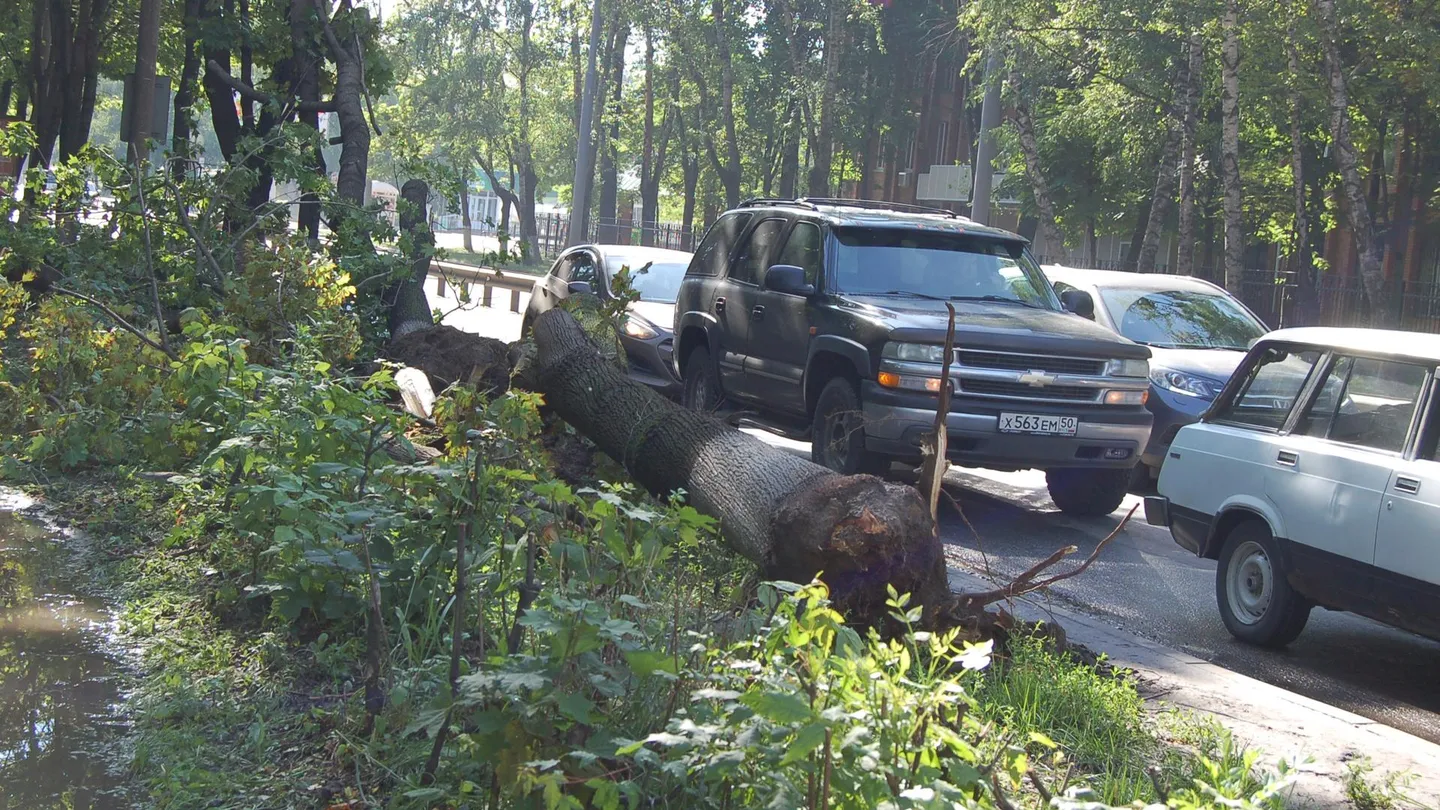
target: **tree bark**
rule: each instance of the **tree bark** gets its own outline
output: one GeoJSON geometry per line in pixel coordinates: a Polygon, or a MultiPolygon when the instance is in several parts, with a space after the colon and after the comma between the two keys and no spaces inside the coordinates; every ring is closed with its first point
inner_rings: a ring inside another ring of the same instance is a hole
{"type": "MultiPolygon", "coordinates": [[[[212,124],[223,158],[228,161],[235,157],[240,137],[240,121],[231,87],[212,71],[206,69],[202,82],[210,108],[212,124]]],[[[228,45],[222,44],[222,40],[205,38],[203,56],[206,63],[214,62],[229,71],[231,67],[231,55],[228,45]]],[[[224,0],[222,8],[216,9],[207,2],[202,8],[202,16],[213,26],[230,14],[230,0],[224,0]]]]}
{"type": "Polygon", "coordinates": [[[63,160],[76,155],[88,141],[97,96],[102,30],[110,17],[111,3],[107,0],[81,0],[76,7],[75,34],[70,50],[71,62],[67,75],[64,106],[59,133],[59,158],[63,160]]]}
{"type": "Polygon", "coordinates": [[[741,192],[742,168],[734,106],[734,77],[725,10],[727,0],[712,0],[712,14],[714,19],[716,47],[720,62],[721,91],[720,108],[725,136],[726,157],[723,166],[719,160],[715,160],[717,173],[725,189],[727,209],[738,206],[741,192]]]}
{"type": "Polygon", "coordinates": [[[1203,65],[1204,49],[1201,34],[1197,30],[1189,36],[1187,58],[1187,78],[1181,125],[1181,143],[1179,163],[1179,200],[1176,271],[1179,275],[1193,275],[1195,232],[1195,196],[1196,138],[1200,90],[1203,78],[1203,65]]]}
{"type": "Polygon", "coordinates": [[[700,172],[700,162],[698,157],[687,151],[682,160],[683,201],[682,206],[682,238],[688,242],[682,249],[693,250],[696,242],[694,230],[695,198],[700,172]]]}
{"type": "Polygon", "coordinates": [[[1161,240],[1176,188],[1177,155],[1182,135],[1184,108],[1189,93],[1188,58],[1185,66],[1176,73],[1172,96],[1174,101],[1171,109],[1165,113],[1166,135],[1162,147],[1146,229],[1142,238],[1136,266],[1137,271],[1143,273],[1153,273],[1156,269],[1161,240]],[[1176,120],[1175,111],[1179,111],[1181,120],[1176,120]]]}
{"type": "Polygon", "coordinates": [[[1010,73],[1010,82],[1015,95],[1012,114],[1015,123],[1027,174],[1036,206],[1039,224],[1039,232],[1044,245],[1044,254],[1052,261],[1064,260],[1064,240],[1056,221],[1055,211],[1036,140],[1034,119],[1028,101],[1024,96],[1019,70],[1010,73]]]}
{"type": "Polygon", "coordinates": [[[1352,232],[1359,257],[1359,271],[1376,326],[1394,324],[1394,316],[1386,296],[1381,257],[1383,246],[1377,236],[1359,172],[1357,152],[1350,132],[1348,90],[1338,46],[1338,28],[1333,0],[1314,0],[1321,19],[1325,69],[1329,92],[1330,135],[1337,169],[1342,181],[1343,209],[1352,232]]]}
{"type": "Polygon", "coordinates": [[[593,116],[598,87],[597,56],[600,49],[603,18],[601,0],[593,0],[585,81],[580,116],[577,125],[577,153],[576,166],[572,186],[572,197],[569,231],[567,245],[581,244],[588,239],[590,186],[593,179],[593,116]]]}
{"type": "Polygon", "coordinates": [[[512,153],[515,166],[513,181],[519,191],[515,202],[520,224],[521,261],[527,265],[536,264],[539,259],[538,230],[535,212],[538,179],[533,160],[531,137],[531,124],[530,75],[533,67],[532,40],[534,21],[534,5],[532,0],[521,0],[521,33],[520,66],[518,78],[519,106],[518,132],[513,142],[512,153]]]}
{"type": "Polygon", "coordinates": [[[1298,47],[1295,43],[1296,35],[1293,19],[1288,30],[1288,51],[1290,111],[1291,169],[1294,206],[1294,238],[1290,265],[1298,285],[1297,306],[1300,325],[1313,323],[1318,316],[1312,263],[1309,244],[1309,220],[1307,207],[1304,156],[1305,138],[1303,128],[1304,104],[1299,85],[1301,79],[1298,47]]]}
{"type": "MultiPolygon", "coordinates": [[[[324,179],[328,173],[321,145],[323,134],[320,130],[319,110],[305,108],[305,104],[318,104],[320,100],[320,59],[312,46],[313,32],[310,23],[311,5],[305,0],[290,0],[290,22],[294,93],[301,102],[299,120],[314,130],[316,142],[310,164],[318,178],[324,179]]],[[[318,241],[321,216],[321,200],[316,192],[306,192],[301,195],[298,206],[297,228],[312,241],[318,241]]]]}
{"type": "MultiPolygon", "coordinates": [[[[611,51],[610,80],[614,92],[609,105],[602,113],[602,120],[609,118],[600,165],[600,179],[601,183],[598,211],[600,222],[598,241],[605,243],[614,243],[619,241],[618,203],[619,199],[617,156],[617,145],[620,135],[620,117],[619,109],[623,96],[625,50],[629,37],[629,26],[627,22],[617,19],[615,41],[611,51]]],[[[617,9],[617,17],[622,13],[617,9]]]]}
{"type": "Polygon", "coordinates": [[[813,197],[830,197],[830,177],[832,166],[835,134],[840,58],[844,45],[845,2],[830,2],[824,48],[824,77],[817,137],[812,147],[813,161],[809,177],[807,195],[813,197]]]}
{"type": "MultiPolygon", "coordinates": [[[[339,42],[328,17],[327,0],[315,0],[324,33],[336,70],[334,99],[341,130],[341,150],[336,187],[337,197],[358,209],[365,204],[365,191],[370,141],[370,129],[364,113],[364,90],[360,57],[356,44],[339,42]]],[[[342,9],[351,14],[348,3],[342,3],[342,9]]]]}
{"type": "Polygon", "coordinates": [[[196,98],[196,85],[199,80],[200,54],[197,48],[198,31],[201,0],[186,0],[182,25],[185,39],[185,52],[181,75],[175,92],[172,126],[172,150],[174,161],[171,167],[172,177],[176,183],[182,182],[192,170],[191,118],[196,98]]]}
{"type": "Polygon", "coordinates": [[[151,130],[154,105],[160,21],[160,0],[141,0],[139,27],[132,92],[132,107],[130,119],[129,154],[131,163],[138,168],[149,156],[148,142],[153,134],[151,130]]]}
{"type": "Polygon", "coordinates": [[[424,289],[433,251],[434,237],[429,226],[426,208],[429,192],[428,186],[423,180],[410,179],[401,188],[401,202],[399,216],[401,231],[412,235],[411,272],[409,276],[396,281],[385,296],[391,343],[409,333],[434,326],[433,317],[424,289]]]}
{"type": "Polygon", "coordinates": [[[931,607],[950,602],[942,548],[925,504],[915,489],[869,476],[842,476],[734,429],[710,415],[684,409],[631,379],[595,346],[571,314],[557,308],[539,317],[534,324],[535,365],[521,373],[561,417],[627,469],[642,486],[661,496],[683,488],[694,508],[719,520],[722,537],[730,549],[761,567],[763,576],[805,583],[822,571],[833,601],[853,621],[864,624],[884,617],[887,584],[931,607]]]}
{"type": "Polygon", "coordinates": [[[464,250],[469,253],[474,253],[472,230],[472,220],[470,210],[469,173],[468,168],[462,176],[459,186],[459,200],[461,211],[464,250]]]}
{"type": "Polygon", "coordinates": [[[1224,222],[1225,226],[1224,267],[1225,287],[1233,293],[1238,293],[1242,281],[1245,241],[1243,230],[1242,189],[1239,168],[1239,129],[1240,125],[1239,104],[1239,13],[1238,0],[1227,0],[1221,22],[1223,34],[1222,67],[1222,131],[1221,174],[1224,191],[1224,222]]]}

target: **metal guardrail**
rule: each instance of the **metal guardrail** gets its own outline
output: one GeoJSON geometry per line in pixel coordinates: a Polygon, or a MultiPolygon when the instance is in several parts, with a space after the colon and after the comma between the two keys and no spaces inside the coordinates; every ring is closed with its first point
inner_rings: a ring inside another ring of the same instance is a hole
{"type": "Polygon", "coordinates": [[[488,308],[493,307],[493,293],[495,289],[508,290],[510,294],[509,310],[513,313],[520,313],[520,294],[532,289],[539,277],[517,273],[507,273],[497,270],[447,262],[431,260],[431,273],[436,285],[436,295],[445,297],[447,287],[458,282],[462,296],[469,296],[471,286],[481,286],[481,305],[488,308]]]}

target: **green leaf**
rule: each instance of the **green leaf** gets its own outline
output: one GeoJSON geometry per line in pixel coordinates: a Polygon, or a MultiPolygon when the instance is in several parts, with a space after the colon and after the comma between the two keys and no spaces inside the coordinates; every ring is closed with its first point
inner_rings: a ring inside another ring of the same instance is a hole
{"type": "Polygon", "coordinates": [[[637,650],[623,653],[632,671],[640,677],[646,677],[659,671],[673,676],[677,674],[676,662],[674,657],[660,652],[644,650],[637,650]]]}
{"type": "Polygon", "coordinates": [[[781,762],[781,766],[787,766],[804,759],[824,742],[826,731],[825,723],[816,722],[803,727],[796,735],[781,762]]]}
{"type": "Polygon", "coordinates": [[[773,722],[783,724],[789,724],[811,719],[814,714],[807,703],[795,695],[788,693],[751,691],[740,698],[742,703],[773,722]]]}
{"type": "Polygon", "coordinates": [[[1029,735],[1030,740],[1039,744],[1049,749],[1053,750],[1059,748],[1058,744],[1045,734],[1037,731],[1031,731],[1029,735]]]}
{"type": "Polygon", "coordinates": [[[573,693],[562,696],[555,701],[561,714],[580,723],[588,725],[592,722],[590,710],[594,707],[594,703],[580,693],[573,693]]]}

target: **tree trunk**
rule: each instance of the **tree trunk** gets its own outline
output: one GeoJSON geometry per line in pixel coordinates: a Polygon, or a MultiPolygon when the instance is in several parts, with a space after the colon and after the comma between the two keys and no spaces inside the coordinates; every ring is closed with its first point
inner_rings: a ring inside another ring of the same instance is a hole
{"type": "Polygon", "coordinates": [[[182,25],[185,39],[185,52],[181,75],[175,92],[172,126],[172,150],[174,161],[171,167],[172,177],[176,183],[182,182],[192,171],[191,117],[196,99],[196,85],[199,80],[200,56],[197,46],[199,19],[201,0],[186,0],[182,25]]]}
{"type": "Polygon", "coordinates": [[[1222,131],[1221,174],[1224,191],[1224,276],[1226,289],[1238,294],[1242,283],[1245,242],[1243,230],[1242,190],[1238,159],[1240,147],[1239,132],[1240,125],[1239,104],[1239,15],[1238,0],[1227,0],[1222,19],[1223,40],[1222,61],[1222,131]]]}
{"type": "MultiPolygon", "coordinates": [[[[577,122],[577,156],[572,188],[569,234],[567,240],[568,245],[580,244],[588,239],[590,186],[593,179],[594,169],[592,161],[594,156],[592,143],[594,110],[598,87],[597,57],[600,49],[603,18],[601,0],[593,0],[587,64],[580,116],[577,122]]],[[[522,223],[524,218],[524,211],[522,206],[522,223]]],[[[533,208],[533,195],[530,204],[533,208]]]]}
{"type": "Polygon", "coordinates": [[[720,103],[725,139],[726,158],[722,167],[717,160],[717,173],[725,189],[727,209],[737,207],[740,201],[742,177],[742,168],[734,105],[734,77],[731,53],[726,25],[725,7],[728,0],[712,0],[712,15],[714,19],[716,45],[720,61],[721,94],[720,103]]]}
{"type": "Polygon", "coordinates": [[[1094,215],[1085,220],[1085,234],[1084,249],[1089,267],[1094,268],[1098,263],[1098,242],[1096,232],[1096,221],[1094,215]]]}
{"type": "Polygon", "coordinates": [[[434,326],[433,317],[424,289],[433,251],[434,237],[429,226],[426,208],[429,191],[428,185],[422,180],[410,179],[402,186],[399,219],[400,231],[412,234],[411,271],[409,276],[396,281],[385,296],[391,343],[409,333],[434,326]]]}
{"type": "Polygon", "coordinates": [[[1294,238],[1290,265],[1298,286],[1297,304],[1298,325],[1309,325],[1318,319],[1317,304],[1312,262],[1309,245],[1309,220],[1307,207],[1304,159],[1304,103],[1300,90],[1301,73],[1294,21],[1289,26],[1287,47],[1289,68],[1290,124],[1292,186],[1294,203],[1294,238]]]}
{"type": "Polygon", "coordinates": [[[1188,43],[1186,92],[1182,112],[1179,172],[1179,209],[1178,216],[1176,274],[1193,275],[1195,231],[1195,177],[1197,124],[1200,90],[1203,79],[1203,40],[1199,31],[1191,32],[1188,43]]]}
{"type": "Polygon", "coordinates": [[[474,254],[472,230],[472,219],[470,210],[469,177],[468,165],[459,185],[459,198],[461,213],[463,237],[463,248],[468,253],[474,254]]]}
{"type": "Polygon", "coordinates": [[[1156,269],[1161,240],[1176,186],[1176,164],[1180,135],[1178,128],[1171,123],[1163,144],[1148,216],[1136,263],[1136,271],[1143,273],[1153,273],[1156,269]]]}
{"type": "Polygon", "coordinates": [[[633,380],[598,350],[569,312],[557,309],[540,316],[534,324],[535,366],[521,372],[561,417],[628,470],[640,484],[660,496],[682,488],[696,509],[719,520],[722,537],[730,549],[758,565],[766,578],[806,582],[822,571],[836,606],[857,624],[884,618],[887,585],[914,596],[916,603],[936,607],[950,599],[941,545],[925,504],[915,489],[869,476],[842,476],[732,428],[712,416],[682,408],[633,380]]]}
{"type": "Polygon", "coordinates": [[[1037,210],[1041,240],[1044,245],[1044,254],[1052,261],[1062,261],[1064,254],[1064,240],[1056,222],[1056,217],[1049,187],[1041,160],[1035,134],[1035,124],[1028,101],[1024,96],[1019,71],[1011,71],[1010,81],[1015,94],[1012,114],[1037,210]]]}
{"type": "MultiPolygon", "coordinates": [[[[338,40],[328,18],[327,0],[315,0],[322,22],[336,72],[334,98],[341,131],[341,150],[336,187],[337,197],[358,209],[364,206],[370,135],[369,125],[364,114],[364,90],[359,53],[354,50],[359,45],[352,43],[343,43],[338,40]]],[[[341,9],[349,11],[349,5],[342,3],[341,9]]]]}
{"type": "Polygon", "coordinates": [[[618,19],[614,46],[611,53],[610,80],[614,89],[612,103],[602,114],[602,118],[609,118],[608,130],[605,135],[600,167],[600,178],[601,184],[598,215],[600,220],[599,241],[603,243],[615,243],[619,241],[618,192],[617,144],[620,136],[620,118],[619,107],[623,98],[624,58],[629,35],[629,24],[618,19]]]}
{"type": "Polygon", "coordinates": [[[102,29],[106,24],[111,6],[109,0],[81,0],[76,7],[74,39],[70,47],[70,62],[63,95],[64,101],[59,130],[59,158],[63,160],[78,154],[89,139],[98,86],[102,29]]]}
{"type": "Polygon", "coordinates": [[[656,173],[654,163],[655,140],[654,97],[654,42],[652,29],[647,25],[644,30],[645,42],[644,65],[644,110],[641,161],[641,244],[645,246],[653,246],[655,238],[652,218],[654,215],[653,204],[648,195],[651,181],[656,173]]]}
{"type": "MultiPolygon", "coordinates": [[[[210,108],[212,124],[222,156],[227,161],[231,160],[236,154],[240,137],[240,121],[231,87],[209,70],[204,70],[202,82],[210,108]]],[[[212,61],[229,71],[232,64],[229,46],[220,44],[221,40],[206,38],[204,42],[203,57],[207,64],[212,61]]],[[[213,26],[230,13],[230,0],[224,0],[223,9],[215,9],[207,2],[202,8],[202,16],[213,26]]]]}
{"type": "Polygon", "coordinates": [[[682,249],[693,250],[696,244],[694,229],[695,200],[700,171],[700,162],[697,156],[687,152],[682,159],[683,191],[682,218],[682,239],[688,243],[682,249]]]}
{"type": "MultiPolygon", "coordinates": [[[[313,35],[309,0],[290,0],[290,25],[294,92],[300,101],[314,104],[320,102],[320,60],[312,45],[313,35]]],[[[297,228],[312,241],[318,241],[321,216],[321,200],[316,192],[306,192],[301,195],[298,206],[297,228]]],[[[325,160],[320,143],[325,135],[320,130],[318,110],[300,110],[299,120],[314,130],[316,141],[310,163],[318,178],[324,179],[327,173],[325,160]]]]}
{"type": "Polygon", "coordinates": [[[148,142],[155,133],[151,132],[154,104],[160,22],[160,0],[141,0],[135,67],[133,75],[132,106],[130,119],[129,154],[132,165],[138,167],[149,158],[148,142]]]}
{"type": "Polygon", "coordinates": [[[1133,271],[1138,267],[1140,254],[1147,234],[1151,211],[1154,203],[1153,196],[1148,196],[1137,202],[1131,218],[1133,223],[1131,235],[1124,255],[1121,260],[1122,264],[1121,270],[1133,271]]]}
{"type": "Polygon", "coordinates": [[[832,166],[836,119],[836,110],[840,69],[840,58],[844,45],[844,20],[846,4],[839,2],[830,2],[824,49],[824,75],[818,135],[812,147],[813,161],[809,178],[807,195],[813,197],[830,197],[830,177],[832,166]]]}
{"type": "Polygon", "coordinates": [[[1329,91],[1330,131],[1337,170],[1342,180],[1343,209],[1352,232],[1359,257],[1359,271],[1376,326],[1392,325],[1395,320],[1384,289],[1385,285],[1381,260],[1382,244],[1375,232],[1374,224],[1359,173],[1357,152],[1350,133],[1348,90],[1338,47],[1338,29],[1333,0],[1314,0],[1321,17],[1325,68],[1329,91]]]}

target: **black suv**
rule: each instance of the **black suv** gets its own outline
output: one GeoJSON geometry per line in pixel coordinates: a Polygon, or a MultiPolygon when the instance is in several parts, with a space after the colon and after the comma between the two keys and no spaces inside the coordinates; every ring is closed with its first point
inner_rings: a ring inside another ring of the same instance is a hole
{"type": "Polygon", "coordinates": [[[1149,350],[1082,318],[1094,304],[1083,292],[1068,293],[1063,307],[1020,237],[937,209],[853,200],[751,200],[717,219],[696,251],[677,296],[674,357],[688,408],[715,410],[726,404],[756,414],[749,420],[782,435],[811,440],[813,460],[841,473],[884,473],[894,461],[919,462],[922,438],[934,428],[949,301],[957,312],[948,443],[950,461],[961,465],[1006,470],[1043,468],[1053,501],[1066,513],[1104,515],[1118,507],[1152,424],[1147,408],[1149,350]]]}

